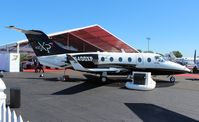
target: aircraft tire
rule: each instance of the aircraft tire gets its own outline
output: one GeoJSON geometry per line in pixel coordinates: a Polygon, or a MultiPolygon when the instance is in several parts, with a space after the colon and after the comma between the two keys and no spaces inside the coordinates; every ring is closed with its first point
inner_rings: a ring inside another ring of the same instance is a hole
{"type": "Polygon", "coordinates": [[[101,77],[101,81],[104,82],[108,81],[107,80],[107,78],[105,77],[101,77]]]}
{"type": "Polygon", "coordinates": [[[170,82],[173,83],[175,83],[176,80],[174,76],[171,76],[170,78],[170,82]]]}

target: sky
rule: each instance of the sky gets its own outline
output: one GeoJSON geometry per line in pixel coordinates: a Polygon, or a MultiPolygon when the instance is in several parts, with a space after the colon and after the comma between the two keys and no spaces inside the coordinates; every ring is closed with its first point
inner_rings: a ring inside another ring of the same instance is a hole
{"type": "Polygon", "coordinates": [[[71,29],[83,27],[91,25],[98,24],[128,44],[137,49],[140,49],[144,51],[148,50],[148,42],[146,38],[150,37],[149,44],[149,50],[150,50],[164,54],[169,52],[179,50],[185,57],[192,57],[195,49],[199,51],[199,6],[199,0],[2,0],[0,6],[0,45],[18,41],[26,38],[23,34],[6,28],[5,26],[13,25],[20,28],[27,29],[39,29],[48,34],[71,29]]]}

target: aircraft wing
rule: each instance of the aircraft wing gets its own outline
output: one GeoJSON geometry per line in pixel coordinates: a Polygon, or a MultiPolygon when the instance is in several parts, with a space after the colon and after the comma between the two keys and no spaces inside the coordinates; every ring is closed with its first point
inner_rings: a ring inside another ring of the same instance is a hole
{"type": "Polygon", "coordinates": [[[129,70],[121,66],[117,67],[116,67],[113,65],[109,67],[105,68],[104,67],[90,68],[86,68],[81,65],[75,58],[70,55],[67,55],[69,61],[74,69],[79,71],[90,72],[96,73],[105,72],[113,72],[117,73],[125,71],[127,71],[129,70]]]}

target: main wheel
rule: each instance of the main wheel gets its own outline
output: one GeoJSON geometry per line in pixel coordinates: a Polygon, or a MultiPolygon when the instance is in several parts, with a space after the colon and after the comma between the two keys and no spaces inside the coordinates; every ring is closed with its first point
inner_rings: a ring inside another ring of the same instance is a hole
{"type": "Polygon", "coordinates": [[[101,80],[102,82],[106,82],[107,80],[107,78],[106,77],[102,77],[101,80]]]}

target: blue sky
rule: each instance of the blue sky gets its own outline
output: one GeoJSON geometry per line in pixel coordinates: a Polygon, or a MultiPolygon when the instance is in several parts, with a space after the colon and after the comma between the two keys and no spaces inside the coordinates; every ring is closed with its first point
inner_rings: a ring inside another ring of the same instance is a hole
{"type": "Polygon", "coordinates": [[[199,51],[199,6],[199,0],[95,0],[97,1],[91,0],[43,0],[2,0],[0,6],[0,13],[1,17],[0,22],[0,38],[1,44],[4,44],[24,39],[26,37],[22,34],[5,28],[5,26],[14,25],[17,27],[27,29],[41,29],[47,34],[65,30],[87,26],[95,24],[98,24],[112,33],[130,45],[138,49],[147,50],[147,37],[151,37],[150,44],[150,49],[155,52],[166,53],[175,50],[181,51],[184,56],[193,56],[194,51],[195,49],[199,51]]]}

